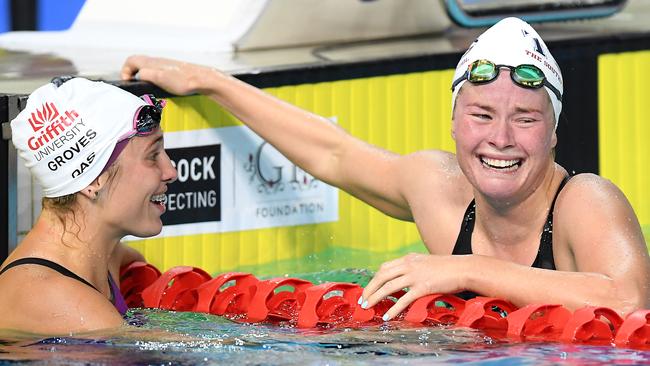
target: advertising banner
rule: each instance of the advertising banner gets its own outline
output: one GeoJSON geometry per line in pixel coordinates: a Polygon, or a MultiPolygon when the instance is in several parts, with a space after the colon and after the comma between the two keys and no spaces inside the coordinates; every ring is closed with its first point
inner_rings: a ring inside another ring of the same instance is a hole
{"type": "Polygon", "coordinates": [[[338,190],[314,178],[289,161],[273,147],[245,126],[228,127],[165,133],[165,148],[178,172],[178,180],[168,186],[166,212],[162,217],[164,226],[160,236],[171,236],[214,233],[338,221],[338,190]]]}

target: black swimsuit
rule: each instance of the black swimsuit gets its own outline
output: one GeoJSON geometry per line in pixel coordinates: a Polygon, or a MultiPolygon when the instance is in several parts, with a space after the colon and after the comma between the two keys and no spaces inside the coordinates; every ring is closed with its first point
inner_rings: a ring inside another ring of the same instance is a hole
{"type": "MultiPolygon", "coordinates": [[[[41,265],[49,268],[63,275],[81,282],[90,287],[100,292],[97,288],[87,281],[63,266],[59,264],[43,258],[27,257],[13,261],[0,270],[0,275],[11,268],[22,265],[29,264],[41,265]]],[[[119,300],[115,300],[122,296],[115,295],[120,292],[109,273],[108,277],[108,281],[111,292],[110,297],[111,295],[110,301],[117,307],[119,300]]]]}
{"type": "MultiPolygon", "coordinates": [[[[571,177],[566,176],[562,181],[553,199],[540,239],[540,245],[538,249],[538,253],[531,267],[553,270],[556,269],[554,261],[552,240],[553,222],[553,213],[556,200],[560,192],[571,177]]],[[[472,200],[469,205],[464,215],[459,234],[452,253],[454,255],[461,255],[472,254],[472,246],[471,239],[475,221],[475,200],[472,200]]],[[[456,295],[466,300],[477,296],[476,292],[464,291],[456,295]]]]}

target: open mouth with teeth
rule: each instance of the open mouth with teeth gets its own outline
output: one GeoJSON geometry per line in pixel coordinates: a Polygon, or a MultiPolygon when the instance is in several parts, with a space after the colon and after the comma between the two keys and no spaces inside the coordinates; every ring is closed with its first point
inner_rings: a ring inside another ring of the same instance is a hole
{"type": "Polygon", "coordinates": [[[522,163],[522,159],[515,159],[507,160],[487,158],[481,155],[480,160],[483,166],[488,168],[506,172],[515,171],[522,163]]]}
{"type": "Polygon", "coordinates": [[[162,194],[158,194],[154,195],[150,198],[150,202],[151,202],[159,206],[164,210],[167,199],[166,195],[164,193],[162,194]]]}

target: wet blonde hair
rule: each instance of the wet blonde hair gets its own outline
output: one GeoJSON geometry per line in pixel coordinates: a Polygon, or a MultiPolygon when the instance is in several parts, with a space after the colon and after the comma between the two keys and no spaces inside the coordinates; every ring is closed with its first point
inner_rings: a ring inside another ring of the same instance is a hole
{"type": "MultiPolygon", "coordinates": [[[[63,236],[69,232],[79,239],[79,234],[81,230],[81,225],[77,222],[76,211],[77,199],[79,192],[74,193],[58,197],[43,197],[41,201],[41,206],[42,210],[47,210],[52,212],[57,218],[63,229],[61,240],[65,243],[63,236]],[[72,220],[66,220],[67,216],[72,216],[72,220]]],[[[107,183],[109,190],[119,171],[118,164],[115,163],[104,172],[108,174],[107,183]]]]}

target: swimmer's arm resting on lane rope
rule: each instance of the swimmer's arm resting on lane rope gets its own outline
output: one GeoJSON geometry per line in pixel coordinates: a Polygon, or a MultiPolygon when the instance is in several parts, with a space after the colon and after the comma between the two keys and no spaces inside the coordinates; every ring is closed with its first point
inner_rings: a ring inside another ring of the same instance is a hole
{"type": "Polygon", "coordinates": [[[415,299],[433,293],[454,293],[467,289],[486,296],[506,299],[520,307],[533,303],[547,303],[560,304],[572,310],[590,305],[608,307],[624,315],[636,310],[650,307],[650,260],[643,235],[634,211],[622,192],[611,182],[592,174],[581,174],[571,179],[556,204],[554,223],[554,256],[557,270],[539,269],[488,256],[474,255],[459,256],[412,254],[383,264],[375,276],[365,288],[362,296],[369,308],[398,289],[409,288],[409,292],[398,301],[388,312],[388,318],[394,317],[415,299]]]}

